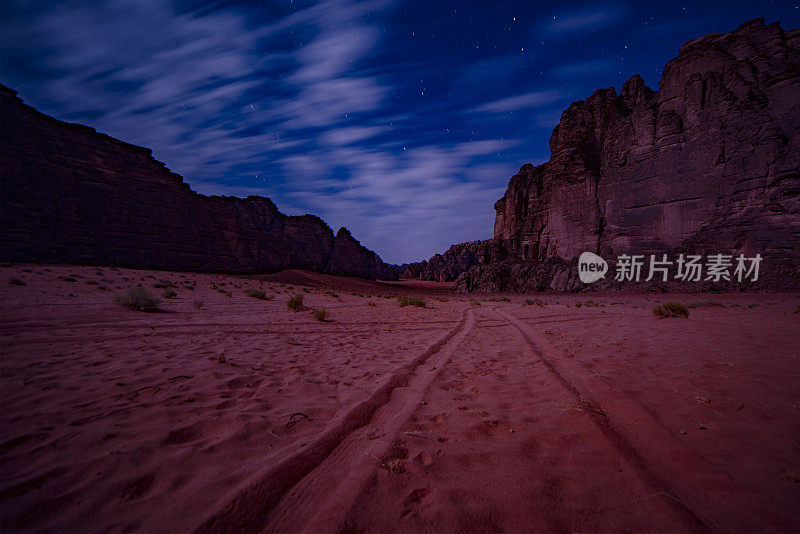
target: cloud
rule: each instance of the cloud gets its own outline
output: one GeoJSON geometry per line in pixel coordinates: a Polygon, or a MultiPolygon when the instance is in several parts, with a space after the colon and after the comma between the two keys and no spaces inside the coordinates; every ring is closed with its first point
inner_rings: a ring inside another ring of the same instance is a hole
{"type": "Polygon", "coordinates": [[[582,76],[593,75],[601,73],[610,72],[616,69],[618,65],[618,60],[611,58],[602,58],[602,59],[562,65],[553,68],[551,72],[556,76],[582,76]]]}
{"type": "Polygon", "coordinates": [[[328,130],[321,135],[321,141],[328,145],[335,145],[340,146],[358,142],[388,132],[391,128],[380,126],[355,126],[351,127],[346,127],[328,130]]]}
{"type": "Polygon", "coordinates": [[[506,98],[478,106],[474,110],[475,112],[494,113],[505,113],[554,103],[559,100],[560,96],[558,91],[538,91],[506,98]]]}
{"type": "Polygon", "coordinates": [[[620,6],[613,4],[604,4],[599,6],[595,5],[589,5],[558,12],[553,14],[541,24],[541,29],[545,35],[554,36],[564,36],[602,29],[614,24],[624,16],[624,11],[620,6]]]}

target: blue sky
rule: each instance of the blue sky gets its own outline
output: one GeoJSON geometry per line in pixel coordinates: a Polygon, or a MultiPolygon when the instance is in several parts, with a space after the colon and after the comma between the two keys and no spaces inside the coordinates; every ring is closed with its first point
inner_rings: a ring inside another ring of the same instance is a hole
{"type": "Polygon", "coordinates": [[[787,29],[800,27],[799,2],[612,2],[589,3],[409,1],[392,0],[297,2],[176,2],[137,0],[108,0],[99,2],[2,2],[0,81],[18,91],[25,102],[59,119],[86,124],[122,140],[152,148],[155,156],[202,194],[270,196],[285,214],[318,214],[332,227],[347,226],[356,238],[393,264],[425,259],[455,243],[491,237],[495,203],[520,165],[548,160],[550,132],[570,102],[587,98],[595,88],[616,86],[638,73],[655,89],[664,65],[687,39],[730,31],[746,20],[762,17],[787,29]]]}

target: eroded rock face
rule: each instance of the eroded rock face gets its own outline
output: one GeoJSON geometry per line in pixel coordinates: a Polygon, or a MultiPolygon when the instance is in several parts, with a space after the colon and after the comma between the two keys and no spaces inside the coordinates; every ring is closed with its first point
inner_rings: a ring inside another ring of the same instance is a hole
{"type": "MultiPolygon", "coordinates": [[[[508,261],[531,264],[553,258],[571,260],[586,250],[611,259],[621,254],[694,253],[762,254],[765,268],[784,273],[772,282],[786,289],[782,276],[789,275],[800,288],[800,263],[800,30],[783,31],[778,24],[767,25],[756,19],[725,35],[710,35],[685,43],[677,57],[666,65],[657,92],[650,90],[638,75],[628,80],[618,95],[613,88],[599,90],[586,100],[573,103],[563,114],[550,139],[551,159],[540,166],[526,165],[511,179],[505,195],[495,204],[496,218],[491,256],[475,263],[476,272],[458,282],[461,290],[484,289],[498,284],[482,265],[508,261]]],[[[509,268],[503,267],[506,288],[524,287],[509,268]]],[[[570,283],[558,283],[553,288],[569,289],[570,283]]]]}
{"type": "Polygon", "coordinates": [[[363,277],[396,279],[396,272],[373,252],[360,245],[345,228],[336,234],[316,216],[285,216],[270,199],[261,197],[236,198],[200,195],[192,191],[182,178],[154,159],[148,149],[128,144],[83,126],[60,122],[23,104],[13,91],[0,85],[0,188],[1,256],[3,261],[113,265],[141,268],[236,272],[268,272],[292,268],[363,277]]]}
{"type": "Polygon", "coordinates": [[[459,275],[474,265],[481,263],[487,263],[491,257],[492,240],[469,242],[451,246],[444,254],[438,254],[425,261],[407,265],[400,275],[401,278],[416,279],[450,282],[455,280],[459,275]]]}

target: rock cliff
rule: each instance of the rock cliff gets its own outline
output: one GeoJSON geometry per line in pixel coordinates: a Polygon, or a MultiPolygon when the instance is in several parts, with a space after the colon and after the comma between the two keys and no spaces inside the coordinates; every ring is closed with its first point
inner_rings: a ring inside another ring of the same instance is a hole
{"type": "Polygon", "coordinates": [[[144,268],[231,272],[268,272],[293,268],[369,278],[397,279],[396,270],[363,246],[343,227],[336,235],[318,216],[284,216],[270,199],[261,197],[238,198],[200,195],[192,191],[182,178],[154,159],[148,149],[124,143],[85,126],[66,123],[51,118],[22,103],[14,91],[0,85],[0,256],[3,261],[92,264],[144,268]]]}
{"type": "Polygon", "coordinates": [[[800,30],[785,31],[777,24],[765,25],[763,20],[754,20],[725,35],[709,35],[686,43],[664,69],[658,92],[648,88],[640,76],[631,77],[617,94],[614,88],[596,90],[587,100],[573,103],[563,114],[550,139],[551,160],[539,166],[525,165],[510,181],[505,195],[495,203],[496,216],[493,240],[480,245],[491,254],[469,256],[474,244],[453,245],[441,261],[410,265],[405,271],[432,279],[457,279],[460,290],[532,290],[530,275],[536,271],[534,287],[543,286],[561,290],[582,288],[568,263],[585,250],[609,259],[622,254],[691,253],[762,254],[765,274],[757,288],[800,288],[800,30]],[[556,258],[566,261],[557,269],[551,261],[547,268],[535,265],[556,258]],[[466,257],[471,261],[449,261],[466,257]]]}

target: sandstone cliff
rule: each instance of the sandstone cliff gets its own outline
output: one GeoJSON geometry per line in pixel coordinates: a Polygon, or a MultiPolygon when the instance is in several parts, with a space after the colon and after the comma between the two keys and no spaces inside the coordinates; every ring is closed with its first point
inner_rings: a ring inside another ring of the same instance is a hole
{"type": "Polygon", "coordinates": [[[285,216],[270,199],[261,197],[236,198],[200,195],[192,191],[182,178],[154,159],[148,149],[127,144],[86,127],[57,121],[23,104],[14,91],[0,85],[0,229],[0,257],[5,261],[96,264],[144,268],[236,272],[266,272],[295,268],[359,277],[392,279],[397,277],[395,270],[342,229],[336,234],[316,216],[285,216]]]}
{"type": "MultiPolygon", "coordinates": [[[[612,259],[621,254],[682,253],[760,253],[765,259],[764,276],[757,288],[800,288],[800,30],[783,31],[777,23],[770,25],[755,19],[726,35],[709,35],[686,43],[664,69],[658,92],[649,89],[638,75],[629,79],[618,93],[612,88],[598,90],[586,100],[573,103],[563,114],[550,139],[551,159],[540,166],[526,165],[511,179],[505,195],[495,204],[496,216],[493,240],[482,246],[493,253],[464,262],[445,262],[441,267],[420,269],[420,276],[432,279],[457,279],[459,289],[523,290],[543,286],[562,290],[582,287],[566,261],[556,270],[535,265],[550,259],[572,260],[584,250],[612,259]]],[[[461,259],[473,244],[453,246],[444,256],[461,259]]],[[[406,272],[418,269],[413,263],[406,272]]]]}

